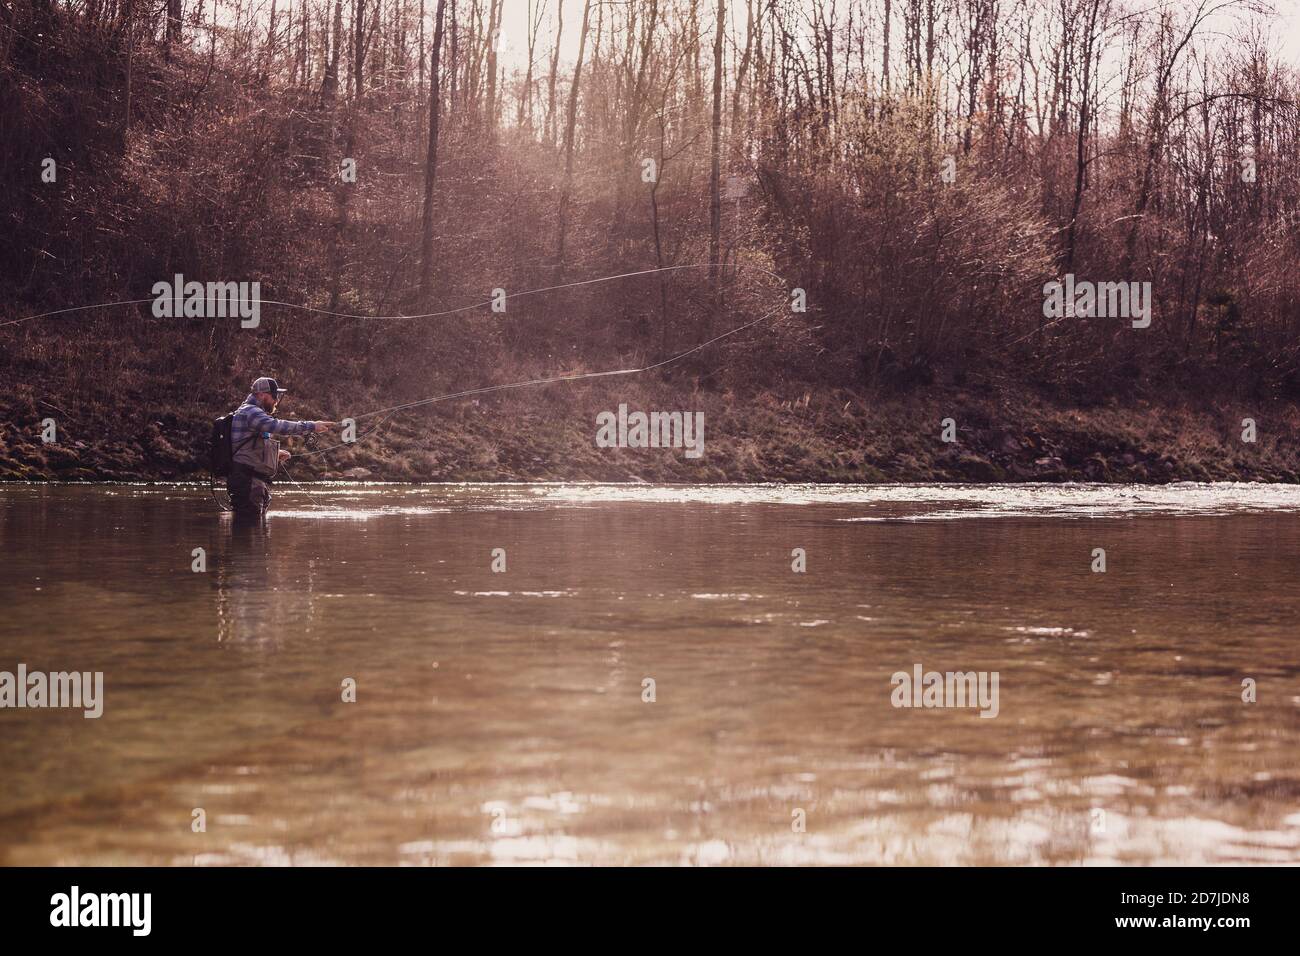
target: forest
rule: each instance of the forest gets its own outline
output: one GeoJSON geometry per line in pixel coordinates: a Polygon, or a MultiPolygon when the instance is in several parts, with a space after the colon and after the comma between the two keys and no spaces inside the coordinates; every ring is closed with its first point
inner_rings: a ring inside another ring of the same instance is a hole
{"type": "Polygon", "coordinates": [[[356,446],[299,461],[300,477],[737,480],[1300,480],[1294,437],[1300,388],[1300,74],[1283,41],[1281,12],[1251,0],[19,0],[0,0],[0,478],[148,478],[197,475],[210,419],[239,403],[252,377],[270,373],[292,387],[283,413],[334,419],[484,386],[667,363],[642,375],[554,384],[432,404],[378,422],[356,446]],[[708,417],[709,453],[700,461],[595,448],[595,416],[627,400],[639,407],[700,409],[708,417]],[[153,315],[149,290],[174,278],[260,284],[261,324],[153,315]],[[1149,288],[1150,323],[1045,308],[1047,288],[1066,279],[1149,288]],[[40,442],[45,419],[56,420],[66,440],[40,442]],[[940,440],[940,420],[952,417],[958,441],[940,440]]]}

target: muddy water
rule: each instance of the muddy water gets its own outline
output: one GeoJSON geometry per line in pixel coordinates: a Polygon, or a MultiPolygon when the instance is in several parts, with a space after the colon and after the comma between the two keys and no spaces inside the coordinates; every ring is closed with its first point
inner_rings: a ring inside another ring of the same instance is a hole
{"type": "Polygon", "coordinates": [[[266,534],[237,532],[194,487],[0,487],[0,671],[103,671],[104,713],[96,720],[69,709],[0,709],[0,864],[847,863],[924,864],[1300,862],[1300,490],[1264,486],[836,487],[469,486],[281,488],[266,534]],[[966,707],[895,707],[892,674],[925,671],[998,673],[997,717],[966,707]],[[192,572],[193,549],[204,548],[208,570],[192,572]],[[806,573],[792,571],[793,549],[805,550],[806,573]],[[1242,701],[1244,678],[1255,680],[1255,702],[1242,701]],[[1092,571],[1096,548],[1105,549],[1106,572],[1092,571]],[[495,548],[504,549],[505,572],[492,571],[495,548]],[[355,680],[356,702],[343,701],[345,680],[355,680]]]}

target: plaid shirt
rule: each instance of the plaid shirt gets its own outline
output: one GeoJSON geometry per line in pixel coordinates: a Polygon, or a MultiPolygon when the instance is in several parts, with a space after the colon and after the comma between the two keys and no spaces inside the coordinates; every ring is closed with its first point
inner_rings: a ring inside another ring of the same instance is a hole
{"type": "Polygon", "coordinates": [[[257,403],[255,396],[250,393],[239,408],[234,412],[231,431],[232,447],[236,452],[255,435],[267,437],[272,434],[289,435],[307,434],[315,430],[312,422],[295,422],[274,418],[263,410],[257,403]]]}

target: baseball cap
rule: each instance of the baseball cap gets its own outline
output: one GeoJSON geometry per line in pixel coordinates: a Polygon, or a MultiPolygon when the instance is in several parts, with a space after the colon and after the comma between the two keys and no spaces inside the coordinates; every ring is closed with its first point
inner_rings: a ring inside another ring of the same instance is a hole
{"type": "Polygon", "coordinates": [[[287,391],[287,388],[280,386],[274,378],[262,377],[257,379],[252,383],[251,390],[254,393],[264,392],[269,393],[278,398],[280,394],[287,391]]]}

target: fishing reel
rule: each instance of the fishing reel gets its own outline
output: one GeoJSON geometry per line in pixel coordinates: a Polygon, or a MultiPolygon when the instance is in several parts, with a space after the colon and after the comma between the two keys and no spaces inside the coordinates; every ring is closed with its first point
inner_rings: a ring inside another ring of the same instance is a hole
{"type": "Polygon", "coordinates": [[[309,433],[308,433],[304,439],[304,444],[306,449],[311,452],[315,452],[319,444],[318,436],[314,431],[309,433]]]}

